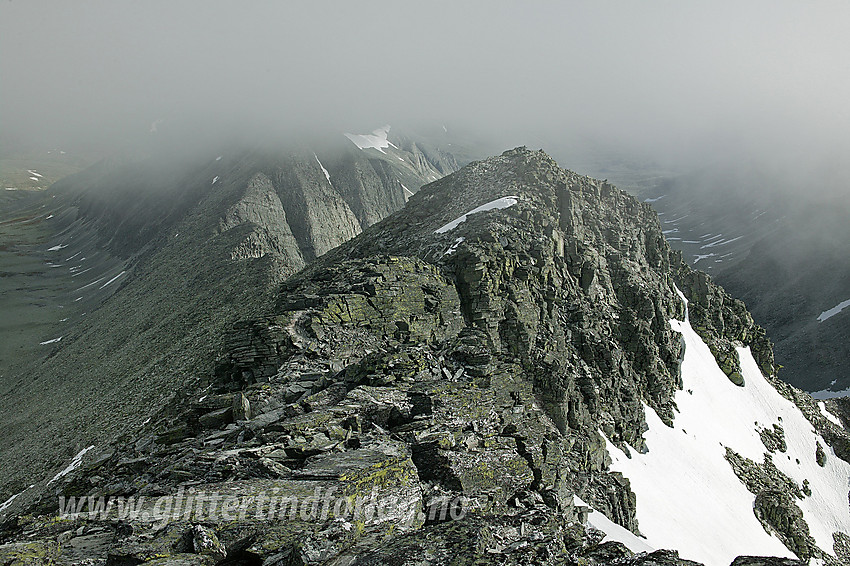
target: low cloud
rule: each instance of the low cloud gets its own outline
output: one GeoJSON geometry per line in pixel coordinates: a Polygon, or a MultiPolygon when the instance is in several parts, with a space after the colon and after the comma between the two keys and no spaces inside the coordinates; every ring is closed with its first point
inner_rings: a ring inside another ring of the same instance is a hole
{"type": "Polygon", "coordinates": [[[163,2],[76,2],[11,0],[0,4],[0,134],[6,143],[87,143],[104,146],[140,142],[169,128],[190,133],[292,135],[302,132],[370,131],[384,123],[472,130],[501,146],[587,140],[674,163],[704,164],[746,156],[776,167],[812,171],[828,169],[844,183],[843,157],[850,148],[850,75],[846,71],[850,6],[842,2],[716,2],[699,4],[665,1],[605,3],[411,2],[163,2]]]}

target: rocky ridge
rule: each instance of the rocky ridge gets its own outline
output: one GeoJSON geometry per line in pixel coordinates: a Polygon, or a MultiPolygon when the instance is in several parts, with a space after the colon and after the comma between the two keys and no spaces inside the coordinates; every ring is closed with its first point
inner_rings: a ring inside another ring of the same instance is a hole
{"type": "Polygon", "coordinates": [[[31,337],[40,356],[19,357],[17,366],[2,372],[0,404],[0,457],[17,465],[0,467],[0,501],[21,493],[15,504],[24,504],[45,481],[85,446],[109,444],[122,434],[136,434],[163,406],[193,390],[211,370],[220,334],[239,318],[263,315],[273,304],[278,283],[315,258],[401,206],[409,196],[401,184],[414,190],[445,168],[458,167],[447,154],[435,165],[424,159],[412,140],[391,156],[360,150],[343,139],[339,143],[277,150],[244,146],[214,153],[108,160],[56,183],[31,208],[53,232],[39,249],[15,251],[35,254],[56,266],[50,274],[69,273],[60,305],[65,318],[48,337],[31,337]],[[61,341],[37,344],[59,336],[61,341]]]}
{"type": "MultiPolygon", "coordinates": [[[[685,307],[675,292],[677,285],[688,298],[690,320],[731,382],[745,386],[735,346],[748,345],[758,365],[786,398],[793,400],[841,458],[847,459],[848,436],[800,392],[775,381],[770,342],[743,307],[668,248],[653,210],[608,184],[561,169],[545,154],[520,148],[469,166],[419,191],[402,210],[320,257],[280,285],[274,303],[261,315],[232,324],[222,333],[220,354],[204,390],[170,403],[141,434],[97,452],[55,483],[25,514],[5,524],[0,559],[9,563],[39,554],[69,565],[84,556],[109,564],[624,564],[695,564],[672,551],[643,548],[630,480],[612,470],[605,439],[627,453],[645,454],[646,411],[651,409],[669,426],[674,422],[683,346],[668,321],[683,318],[685,307]],[[141,514],[131,517],[117,504],[98,516],[55,516],[56,494],[68,497],[93,496],[140,501],[141,514]],[[275,513],[259,503],[283,493],[302,504],[297,512],[275,513]],[[509,197],[506,208],[468,215],[452,229],[440,229],[482,204],[509,197]],[[168,521],[156,521],[158,501],[182,501],[185,507],[168,521]],[[213,513],[211,498],[240,502],[247,512],[213,513]]],[[[846,560],[846,535],[837,534],[834,548],[819,549],[807,537],[789,499],[799,496],[776,469],[729,454],[730,464],[756,496],[756,516],[802,559],[846,560]]],[[[252,200],[233,214],[248,218],[256,201],[264,211],[278,209],[259,177],[252,185],[252,200]]],[[[767,452],[782,450],[783,432],[774,428],[763,432],[767,452]]],[[[733,564],[803,564],[794,560],[740,557],[733,564]]],[[[262,237],[283,243],[286,233],[262,237]]]]}

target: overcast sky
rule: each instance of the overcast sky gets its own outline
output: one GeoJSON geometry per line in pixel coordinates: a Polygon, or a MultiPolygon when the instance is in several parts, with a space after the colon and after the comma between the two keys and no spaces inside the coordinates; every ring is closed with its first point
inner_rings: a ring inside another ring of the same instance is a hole
{"type": "Polygon", "coordinates": [[[711,148],[809,160],[840,159],[850,147],[850,2],[730,1],[511,2],[295,1],[90,1],[0,0],[0,125],[3,137],[26,136],[45,142],[91,139],[106,143],[111,139],[145,134],[155,120],[245,125],[262,130],[312,127],[343,131],[397,122],[464,126],[488,134],[590,136],[642,148],[659,155],[679,155],[711,148]]]}

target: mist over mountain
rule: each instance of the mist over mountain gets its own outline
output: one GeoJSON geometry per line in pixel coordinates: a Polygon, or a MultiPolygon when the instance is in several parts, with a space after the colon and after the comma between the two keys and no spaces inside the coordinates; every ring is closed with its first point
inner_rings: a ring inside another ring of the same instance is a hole
{"type": "Polygon", "coordinates": [[[4,144],[36,141],[43,145],[138,146],[169,130],[180,132],[187,146],[235,134],[290,137],[316,131],[368,131],[385,122],[401,127],[440,127],[470,131],[497,142],[497,149],[522,143],[555,151],[553,143],[600,143],[684,169],[722,162],[755,159],[785,174],[838,173],[842,183],[828,189],[847,191],[843,157],[850,148],[850,79],[844,71],[844,56],[850,46],[844,28],[850,8],[841,2],[717,2],[702,6],[668,2],[592,4],[560,3],[529,7],[506,2],[432,3],[255,3],[153,2],[142,5],[108,2],[8,2],[0,5],[0,70],[4,144]]]}
{"type": "Polygon", "coordinates": [[[850,152],[849,5],[837,2],[593,3],[428,2],[77,2],[10,0],[0,5],[0,465],[0,564],[211,566],[493,564],[595,566],[844,566],[850,559],[850,261],[850,152]]]}

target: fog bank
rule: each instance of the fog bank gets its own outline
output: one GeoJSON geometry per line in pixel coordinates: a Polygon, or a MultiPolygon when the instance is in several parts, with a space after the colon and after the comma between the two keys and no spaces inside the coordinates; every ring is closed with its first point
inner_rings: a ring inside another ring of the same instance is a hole
{"type": "Polygon", "coordinates": [[[215,135],[295,135],[304,131],[367,131],[384,123],[471,130],[504,145],[552,140],[592,140],[664,161],[696,166],[722,160],[751,159],[797,172],[829,169],[840,187],[847,178],[842,159],[850,149],[850,78],[845,61],[850,49],[850,5],[845,2],[727,1],[696,4],[671,1],[625,2],[331,2],[79,1],[13,0],[0,3],[0,118],[4,143],[88,144],[143,143],[169,127],[187,133],[187,145],[215,135]]]}

